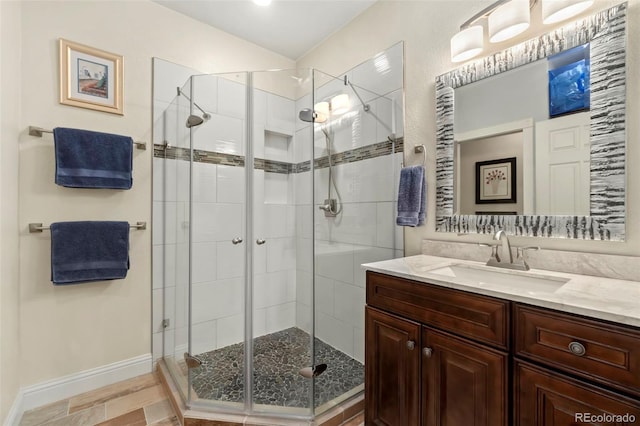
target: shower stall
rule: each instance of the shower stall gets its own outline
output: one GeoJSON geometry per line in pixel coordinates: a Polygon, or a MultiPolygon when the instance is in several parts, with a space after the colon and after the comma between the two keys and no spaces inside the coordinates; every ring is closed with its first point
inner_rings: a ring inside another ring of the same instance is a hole
{"type": "MultiPolygon", "coordinates": [[[[403,145],[403,46],[398,44],[338,77],[311,69],[193,75],[173,90],[172,99],[154,99],[154,255],[154,358],[162,358],[186,405],[194,411],[260,415],[307,420],[362,393],[364,380],[364,274],[359,264],[403,256],[402,231],[395,226],[395,202],[403,145]]],[[[155,59],[153,72],[166,77],[174,65],[155,59]]],[[[154,78],[155,86],[164,78],[154,78]]]]}

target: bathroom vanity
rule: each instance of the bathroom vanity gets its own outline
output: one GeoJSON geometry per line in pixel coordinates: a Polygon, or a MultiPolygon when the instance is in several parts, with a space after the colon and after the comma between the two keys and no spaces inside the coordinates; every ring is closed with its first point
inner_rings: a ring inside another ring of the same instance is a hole
{"type": "Polygon", "coordinates": [[[566,426],[593,421],[595,416],[609,416],[599,423],[626,425],[640,422],[640,283],[544,271],[504,271],[475,262],[421,255],[364,265],[367,272],[366,302],[366,424],[389,425],[473,425],[566,426]]]}

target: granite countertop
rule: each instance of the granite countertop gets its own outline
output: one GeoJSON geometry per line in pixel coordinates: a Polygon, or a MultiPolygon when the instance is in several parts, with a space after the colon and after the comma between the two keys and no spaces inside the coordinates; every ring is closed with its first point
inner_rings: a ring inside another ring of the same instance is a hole
{"type": "Polygon", "coordinates": [[[640,282],[566,273],[537,269],[526,271],[517,271],[500,268],[488,267],[481,262],[424,255],[417,255],[408,257],[363,264],[363,269],[394,276],[513,301],[633,326],[640,327],[640,282]],[[474,270],[494,271],[500,274],[494,283],[490,278],[484,281],[473,274],[474,270]],[[461,267],[461,270],[470,272],[461,276],[454,276],[448,267],[453,265],[461,267]],[[538,284],[536,279],[545,279],[538,284]]]}

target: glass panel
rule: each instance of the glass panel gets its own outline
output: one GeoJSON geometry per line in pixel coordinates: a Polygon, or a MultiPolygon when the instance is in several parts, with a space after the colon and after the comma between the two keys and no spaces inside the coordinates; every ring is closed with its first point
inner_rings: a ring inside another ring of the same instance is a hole
{"type": "Polygon", "coordinates": [[[364,331],[365,275],[360,264],[403,256],[402,229],[395,225],[396,200],[403,146],[402,114],[403,98],[403,45],[397,44],[347,72],[345,76],[335,77],[315,71],[315,108],[324,121],[316,120],[314,136],[315,271],[314,302],[315,332],[314,357],[317,376],[314,381],[314,401],[316,415],[344,400],[361,392],[364,387],[364,331]]]}
{"type": "Polygon", "coordinates": [[[312,108],[312,83],[310,70],[253,72],[252,144],[254,159],[253,184],[253,283],[252,378],[253,411],[288,416],[311,416],[311,379],[302,376],[299,371],[312,365],[311,354],[311,272],[312,268],[311,185],[309,167],[312,139],[312,125],[298,119],[299,110],[312,108]]]}
{"type": "MultiPolygon", "coordinates": [[[[185,398],[188,392],[184,354],[188,348],[188,333],[189,235],[188,223],[190,214],[189,193],[189,130],[185,125],[189,112],[189,100],[183,96],[176,96],[162,113],[155,133],[156,143],[160,144],[159,153],[160,157],[154,166],[154,178],[161,189],[161,194],[154,194],[154,222],[159,225],[154,227],[154,252],[158,253],[155,246],[159,244],[161,248],[159,258],[154,257],[154,262],[161,264],[163,277],[164,309],[161,318],[168,322],[159,325],[163,331],[163,354],[167,367],[185,398]],[[167,146],[161,146],[166,142],[167,146]]],[[[188,92],[189,82],[180,89],[188,92]]]]}
{"type": "Polygon", "coordinates": [[[245,324],[245,259],[248,241],[245,226],[245,162],[247,73],[193,76],[191,80],[190,128],[193,157],[191,164],[191,243],[190,247],[191,269],[190,353],[201,362],[200,366],[189,369],[190,399],[192,406],[209,401],[230,410],[245,410],[244,346],[245,324]]]}

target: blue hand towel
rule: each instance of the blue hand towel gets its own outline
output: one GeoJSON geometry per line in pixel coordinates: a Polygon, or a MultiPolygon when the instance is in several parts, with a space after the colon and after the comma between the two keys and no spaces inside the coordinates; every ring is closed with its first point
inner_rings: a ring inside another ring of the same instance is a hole
{"type": "Polygon", "coordinates": [[[425,175],[423,166],[412,166],[401,169],[398,198],[398,204],[397,208],[398,212],[396,223],[401,226],[410,226],[415,227],[423,224],[425,219],[426,187],[425,175]]]}
{"type": "Polygon", "coordinates": [[[105,280],[122,279],[126,277],[129,266],[129,255],[128,257],[130,227],[128,222],[78,221],[80,222],[63,222],[51,224],[51,272],[53,284],[67,284],[105,280]]]}
{"type": "Polygon", "coordinates": [[[96,132],[78,129],[62,128],[55,128],[53,132],[55,145],[56,169],[55,183],[64,187],[128,189],[132,188],[132,172],[133,140],[127,136],[96,132]]]}

